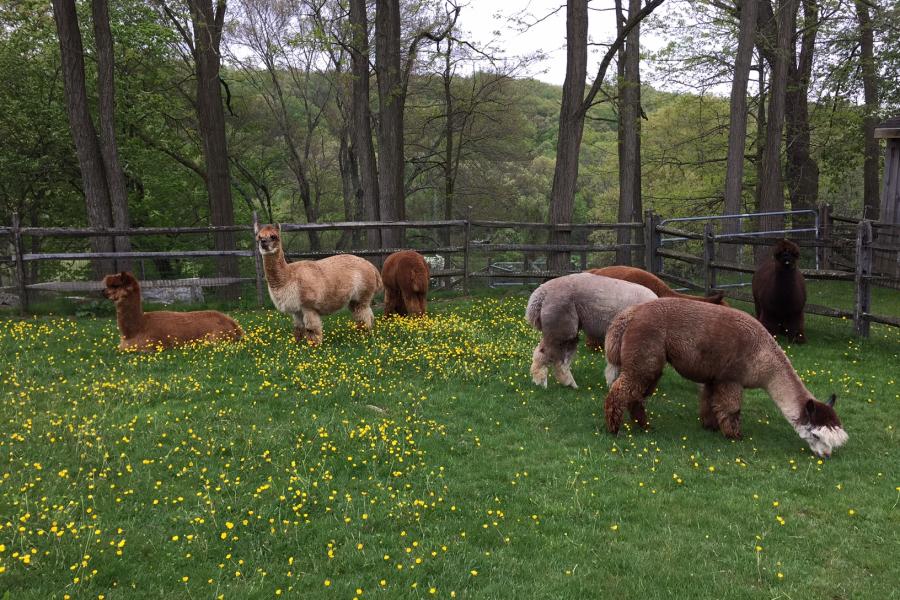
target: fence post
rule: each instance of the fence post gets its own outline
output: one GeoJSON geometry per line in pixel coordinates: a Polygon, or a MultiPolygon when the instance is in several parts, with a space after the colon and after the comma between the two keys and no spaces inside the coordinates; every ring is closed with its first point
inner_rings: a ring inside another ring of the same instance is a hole
{"type": "Polygon", "coordinates": [[[831,231],[832,227],[831,214],[832,209],[831,205],[826,203],[818,205],[818,223],[817,240],[823,244],[816,248],[817,256],[817,267],[826,271],[831,269],[831,247],[825,244],[831,244],[831,231]]]}
{"type": "Polygon", "coordinates": [[[659,218],[651,209],[644,212],[644,237],[645,253],[644,262],[646,270],[657,275],[661,270],[659,260],[656,253],[660,245],[660,235],[656,230],[659,218]]]}
{"type": "Polygon", "coordinates": [[[471,211],[471,206],[467,206],[466,210],[464,232],[463,280],[463,287],[464,295],[469,295],[469,262],[471,235],[471,221],[470,217],[471,211]]]}
{"type": "Polygon", "coordinates": [[[19,216],[17,212],[13,212],[12,217],[12,241],[14,248],[16,268],[17,284],[19,295],[20,311],[23,316],[28,312],[29,303],[25,267],[23,259],[23,250],[21,234],[21,225],[19,216]]]}
{"type": "Polygon", "coordinates": [[[263,306],[264,299],[263,286],[264,272],[261,257],[257,248],[255,238],[256,232],[259,226],[258,215],[256,211],[253,211],[252,215],[253,223],[253,234],[254,240],[252,244],[254,260],[257,298],[259,308],[263,306]]]}
{"type": "Polygon", "coordinates": [[[871,221],[865,220],[859,222],[857,229],[856,250],[855,290],[854,320],[856,335],[868,338],[870,326],[867,316],[870,310],[871,298],[871,291],[870,282],[868,278],[871,274],[872,268],[872,230],[871,221]]]}
{"type": "Polygon", "coordinates": [[[711,294],[716,285],[716,270],[711,263],[715,261],[715,242],[714,227],[711,221],[707,221],[704,230],[704,242],[703,255],[704,263],[705,291],[707,295],[711,294]]]}

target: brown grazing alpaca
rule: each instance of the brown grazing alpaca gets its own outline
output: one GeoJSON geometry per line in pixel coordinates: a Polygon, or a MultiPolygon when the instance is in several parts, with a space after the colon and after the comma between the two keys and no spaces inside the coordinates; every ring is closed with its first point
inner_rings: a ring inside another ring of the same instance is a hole
{"type": "Polygon", "coordinates": [[[608,326],[620,311],[630,306],[655,299],[655,294],[640,285],[587,273],[577,273],[550,280],[540,286],[531,294],[526,310],[526,320],[542,334],[541,340],[534,350],[531,374],[535,384],[547,387],[548,367],[553,369],[554,376],[562,385],[578,388],[570,369],[577,348],[579,331],[583,329],[587,335],[600,340],[604,338],[608,326]]]}
{"type": "Polygon", "coordinates": [[[213,341],[242,339],[243,332],[237,322],[223,313],[211,310],[186,312],[158,311],[146,313],[142,310],[141,294],[139,282],[130,272],[117,273],[105,276],[103,295],[115,303],[117,315],[117,323],[121,336],[119,348],[123,350],[130,349],[141,351],[150,351],[160,347],[167,348],[189,342],[202,340],[213,341]]]}
{"type": "Polygon", "coordinates": [[[419,316],[426,314],[427,304],[427,294],[429,287],[429,267],[421,254],[411,250],[402,250],[388,256],[383,265],[381,274],[384,286],[384,315],[393,314],[419,316]]]}
{"type": "MultiPolygon", "coordinates": [[[[724,292],[718,292],[707,297],[701,297],[684,294],[674,291],[662,280],[648,271],[634,267],[628,266],[616,265],[597,269],[589,269],[589,273],[626,281],[644,286],[650,290],[659,297],[673,297],[717,304],[728,305],[724,298],[724,292]]],[[[602,341],[586,335],[586,345],[593,350],[600,350],[602,346],[602,341]]]]}
{"type": "Polygon", "coordinates": [[[805,279],[797,267],[799,256],[799,246],[784,238],[775,244],[772,257],[761,264],[754,273],[752,280],[752,290],[757,318],[772,335],[785,334],[790,341],[800,344],[805,343],[804,320],[804,309],[806,301],[805,279]]]}
{"type": "Polygon", "coordinates": [[[624,408],[628,408],[634,420],[644,428],[648,424],[643,400],[654,390],[667,362],[683,377],[701,384],[700,417],[704,427],[722,432],[725,437],[735,439],[741,438],[740,415],[743,388],[763,388],[797,433],[818,456],[827,456],[849,439],[833,407],[835,396],[828,405],[817,401],[801,381],[784,352],[768,332],[751,316],[736,309],[669,298],[663,298],[626,309],[610,325],[605,342],[607,353],[606,379],[610,388],[605,403],[606,424],[610,433],[617,433],[622,423],[624,408]]]}
{"type": "Polygon", "coordinates": [[[641,285],[651,290],[659,297],[673,297],[693,300],[715,304],[728,304],[723,300],[724,292],[718,292],[706,297],[694,296],[680,293],[673,290],[662,280],[650,272],[635,267],[618,265],[595,269],[589,269],[589,273],[627,281],[641,285]]]}
{"type": "Polygon", "coordinates": [[[331,314],[346,306],[350,309],[352,317],[359,327],[371,330],[374,323],[374,317],[371,307],[373,296],[382,289],[382,280],[377,268],[364,259],[354,255],[342,254],[315,261],[286,262],[281,242],[280,225],[266,225],[255,230],[259,250],[262,256],[270,296],[278,311],[291,315],[294,323],[294,337],[298,342],[304,339],[315,345],[321,343],[323,336],[321,315],[331,314]]]}

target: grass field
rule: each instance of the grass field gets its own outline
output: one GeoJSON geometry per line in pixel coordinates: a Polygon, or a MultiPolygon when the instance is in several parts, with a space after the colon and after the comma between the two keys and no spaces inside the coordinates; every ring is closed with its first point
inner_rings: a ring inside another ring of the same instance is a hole
{"type": "Polygon", "coordinates": [[[186,348],[152,355],[120,354],[112,317],[52,317],[0,320],[0,594],[13,598],[444,598],[897,598],[900,578],[900,444],[900,330],[874,326],[870,340],[853,339],[850,322],[810,317],[807,346],[786,348],[806,385],[821,398],[834,391],[850,441],[829,460],[816,459],[761,391],[746,394],[743,441],[733,442],[699,427],[695,386],[669,371],[650,402],[651,432],[625,430],[615,439],[602,429],[603,358],[580,347],[573,372],[581,389],[535,388],[527,373],[537,334],[524,323],[525,295],[435,302],[427,320],[380,319],[372,337],[354,332],[346,312],[326,319],[325,344],[317,349],[294,344],[288,318],[272,310],[235,312],[248,335],[240,345],[186,348]]]}

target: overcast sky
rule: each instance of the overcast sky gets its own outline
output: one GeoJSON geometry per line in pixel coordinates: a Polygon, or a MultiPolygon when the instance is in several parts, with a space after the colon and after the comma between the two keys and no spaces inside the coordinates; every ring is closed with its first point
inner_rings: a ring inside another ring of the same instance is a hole
{"type": "MultiPolygon", "coordinates": [[[[565,1],[558,0],[463,0],[458,24],[467,32],[471,33],[473,39],[483,44],[497,39],[497,46],[504,49],[506,55],[525,55],[540,49],[548,58],[534,65],[528,74],[543,81],[561,85],[565,79],[566,57],[566,18],[565,1]],[[516,15],[529,23],[536,23],[525,31],[511,22],[509,18],[516,15]]],[[[614,38],[615,24],[612,11],[606,10],[613,6],[613,2],[592,2],[592,9],[589,14],[589,39],[595,42],[609,42],[614,38]]],[[[590,81],[597,68],[604,49],[596,47],[590,47],[588,71],[590,81]]],[[[642,35],[642,50],[659,47],[662,41],[651,35],[642,35]]]]}

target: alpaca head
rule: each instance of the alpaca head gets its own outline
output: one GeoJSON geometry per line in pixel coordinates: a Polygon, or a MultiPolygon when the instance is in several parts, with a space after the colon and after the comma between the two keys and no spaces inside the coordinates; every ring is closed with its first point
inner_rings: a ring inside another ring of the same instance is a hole
{"type": "Polygon", "coordinates": [[[281,232],[280,223],[275,225],[255,226],[255,236],[261,255],[273,254],[279,251],[281,247],[281,232]]]}
{"type": "Polygon", "coordinates": [[[117,303],[140,291],[140,288],[137,280],[130,272],[123,272],[107,275],[103,281],[105,288],[102,293],[108,299],[117,303]]]}
{"type": "Polygon", "coordinates": [[[774,247],[773,256],[780,265],[789,268],[793,268],[799,259],[800,254],[799,247],[793,242],[786,239],[778,241],[774,247]]]}
{"type": "Polygon", "coordinates": [[[828,403],[823,403],[811,398],[806,400],[803,414],[800,421],[797,425],[797,432],[808,444],[810,448],[817,456],[828,457],[837,448],[844,444],[848,440],[848,435],[844,429],[833,407],[837,396],[833,394],[828,403]]]}

